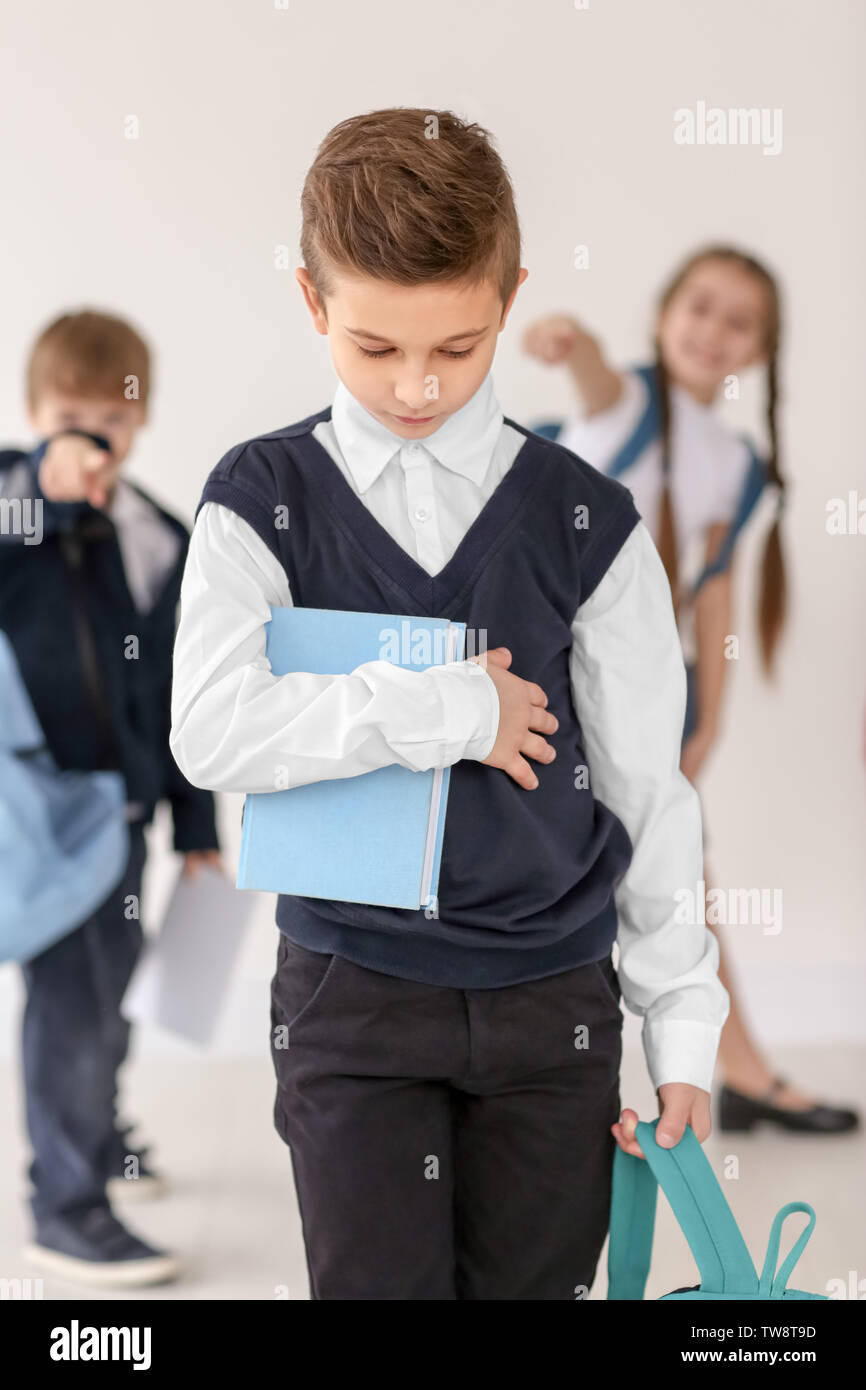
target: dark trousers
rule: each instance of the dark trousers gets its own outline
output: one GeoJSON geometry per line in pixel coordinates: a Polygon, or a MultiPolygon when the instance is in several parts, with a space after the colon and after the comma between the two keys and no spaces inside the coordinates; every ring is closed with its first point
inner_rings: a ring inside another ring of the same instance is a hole
{"type": "Polygon", "coordinates": [[[130,894],[139,899],[146,848],[141,824],[130,825],[130,855],[123,879],[87,921],[23,967],[26,995],[21,1038],[26,1118],[33,1157],[29,1172],[33,1189],[31,1205],[37,1229],[42,1220],[105,1203],[106,1175],[119,1169],[123,1140],[116,1127],[117,1071],[127,1055],[130,1028],[118,1009],[143,942],[140,914],[131,915],[130,894]]]}
{"type": "Polygon", "coordinates": [[[281,935],[272,987],[271,1048],[277,1082],[274,1125],[289,1147],[302,1221],[312,1299],[353,1300],[570,1300],[587,1296],[608,1227],[614,1141],[609,1129],[620,1116],[621,1019],[619,981],[610,958],[536,981],[495,989],[477,990],[428,986],[363,968],[341,957],[311,952],[281,935]]]}

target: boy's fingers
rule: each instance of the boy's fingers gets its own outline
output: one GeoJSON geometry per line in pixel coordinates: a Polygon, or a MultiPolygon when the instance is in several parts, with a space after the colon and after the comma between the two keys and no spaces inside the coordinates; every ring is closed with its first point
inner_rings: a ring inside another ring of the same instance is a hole
{"type": "Polygon", "coordinates": [[[504,669],[511,665],[512,653],[506,648],[501,647],[486,650],[467,659],[486,668],[489,663],[504,669]]]}
{"type": "Polygon", "coordinates": [[[556,751],[544,738],[536,734],[528,734],[521,746],[521,753],[525,756],[544,763],[552,762],[556,755],[556,751]]]}
{"type": "Polygon", "coordinates": [[[656,1127],[655,1137],[658,1144],[662,1147],[670,1148],[678,1144],[682,1137],[689,1117],[691,1102],[688,1098],[677,1098],[662,1102],[661,1116],[656,1127]]]}
{"type": "Polygon", "coordinates": [[[636,1136],[636,1128],[639,1117],[636,1111],[630,1108],[624,1108],[621,1114],[621,1124],[626,1138],[630,1141],[634,1140],[636,1136]]]}
{"type": "Polygon", "coordinates": [[[646,1159],[636,1140],[629,1140],[624,1133],[622,1125],[618,1123],[611,1126],[611,1131],[619,1147],[628,1153],[632,1154],[637,1157],[646,1159]]]}
{"type": "Polygon", "coordinates": [[[527,682],[530,703],[535,706],[547,707],[548,702],[548,697],[541,687],[532,682],[527,682]]]}
{"type": "Polygon", "coordinates": [[[40,474],[40,484],[44,492],[56,501],[66,501],[71,499],[73,495],[71,489],[63,484],[62,473],[49,467],[44,474],[40,474]]]}
{"type": "Polygon", "coordinates": [[[540,733],[555,733],[559,727],[559,721],[553,714],[538,706],[533,706],[530,715],[528,727],[540,733]]]}
{"type": "Polygon", "coordinates": [[[503,769],[509,776],[525,789],[531,790],[538,786],[538,779],[525,759],[518,755],[503,769]]]}
{"type": "Polygon", "coordinates": [[[512,660],[512,654],[508,648],[501,647],[490,649],[484,655],[495,664],[503,668],[508,668],[512,660]]]}
{"type": "Polygon", "coordinates": [[[639,1118],[637,1112],[627,1107],[622,1112],[620,1121],[611,1127],[611,1131],[619,1146],[625,1151],[638,1157],[645,1158],[636,1138],[636,1128],[639,1118]]]}

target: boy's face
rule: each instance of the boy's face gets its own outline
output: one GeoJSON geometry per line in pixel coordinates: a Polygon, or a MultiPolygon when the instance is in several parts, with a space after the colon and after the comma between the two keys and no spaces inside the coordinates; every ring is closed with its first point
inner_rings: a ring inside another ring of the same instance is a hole
{"type": "Polygon", "coordinates": [[[521,268],[517,285],[504,307],[497,286],[491,279],[472,286],[454,283],[407,286],[342,271],[332,273],[330,290],[324,303],[305,269],[295,271],[318,332],[328,336],[336,373],[348,390],[370,414],[397,436],[413,440],[430,436],[475,394],[491,367],[499,331],[504,327],[516,291],[529,272],[521,268]]]}
{"type": "Polygon", "coordinates": [[[30,410],[30,424],[40,439],[66,429],[77,429],[104,436],[110,444],[110,474],[115,477],[130,451],[136,434],[146,421],[146,411],[142,402],[133,400],[118,401],[115,397],[87,396],[46,389],[30,410]]]}

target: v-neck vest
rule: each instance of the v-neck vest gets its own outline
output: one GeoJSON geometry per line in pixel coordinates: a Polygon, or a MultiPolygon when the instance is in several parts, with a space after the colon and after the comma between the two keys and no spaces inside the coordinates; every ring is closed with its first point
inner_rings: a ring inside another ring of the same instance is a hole
{"type": "Polygon", "coordinates": [[[563,448],[505,420],[525,437],[516,459],[443,569],[432,577],[393,539],[366,507],[312,431],[330,416],[330,408],[299,423],[238,445],[225,455],[208,478],[200,502],[224,505],[250,524],[283,566],[295,606],[442,617],[465,623],[473,650],[505,646],[513,653],[511,671],[542,686],[560,727],[550,738],[558,757],[549,765],[535,765],[540,785],[528,792],[500,770],[469,759],[452,765],[436,913],[280,895],[277,907],[277,926],[300,946],[345,957],[362,966],[425,983],[485,989],[551,975],[607,956],[618,931],[613,891],[631,861],[632,845],[620,818],[594,795],[570,683],[571,626],[578,608],[593,592],[639,519],[629,490],[563,448]]]}

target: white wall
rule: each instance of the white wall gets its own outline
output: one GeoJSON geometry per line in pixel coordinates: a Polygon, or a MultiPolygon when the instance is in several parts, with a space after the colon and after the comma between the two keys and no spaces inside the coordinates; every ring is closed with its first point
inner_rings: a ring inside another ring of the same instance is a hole
{"type": "MultiPolygon", "coordinates": [[[[325,341],[311,335],[291,272],[274,269],[274,246],[297,248],[299,189],[318,140],[339,118],[384,105],[450,106],[493,130],[515,182],[530,272],[499,350],[495,377],[506,413],[528,421],[566,408],[566,382],[523,360],[516,346],[521,325],[542,311],[568,307],[601,333],[618,360],[644,353],[654,291],[681,254],[709,238],[740,241],[777,266],[787,294],[782,445],[793,492],[787,522],[794,611],[777,690],[760,683],[755,662],[751,613],[757,533],[748,536],[739,575],[743,653],[732,679],[726,734],[704,781],[713,871],[726,885],[783,887],[785,928],[777,937],[732,927],[727,936],[765,1037],[796,1040],[863,1036],[856,1008],[864,983],[864,771],[859,750],[866,675],[864,609],[866,537],[828,537],[824,524],[826,499],[866,488],[860,427],[864,295],[862,182],[863,112],[854,83],[864,26],[863,6],[842,0],[820,7],[803,0],[591,0],[584,10],[565,0],[439,0],[432,6],[406,0],[290,0],[285,11],[264,0],[152,0],[146,5],[100,0],[72,6],[51,0],[36,6],[7,4],[1,81],[4,333],[0,339],[0,436],[22,439],[21,367],[33,331],[63,308],[93,304],[126,313],[143,328],[159,352],[153,421],[131,464],[130,473],[190,520],[206,473],[232,442],[300,418],[327,403],[333,380],[325,341]],[[673,111],[702,101],[720,107],[782,108],[783,147],[775,157],[756,147],[679,147],[673,141],[673,111]],[[573,270],[573,247],[589,246],[590,268],[573,270]],[[140,139],[123,138],[129,115],[140,121],[140,139]]],[[[220,1048],[259,1047],[267,1022],[261,1011],[273,958],[274,932],[265,911],[244,958],[220,1048]]],[[[150,872],[152,906],[165,894],[170,861],[159,851],[150,872]]],[[[759,416],[759,380],[731,416],[744,427],[759,416]]],[[[234,853],[239,806],[234,801],[223,818],[234,853]]],[[[11,1003],[16,983],[7,969],[0,983],[11,1003]]],[[[13,1046],[13,1010],[5,1009],[4,1036],[13,1046]]]]}

